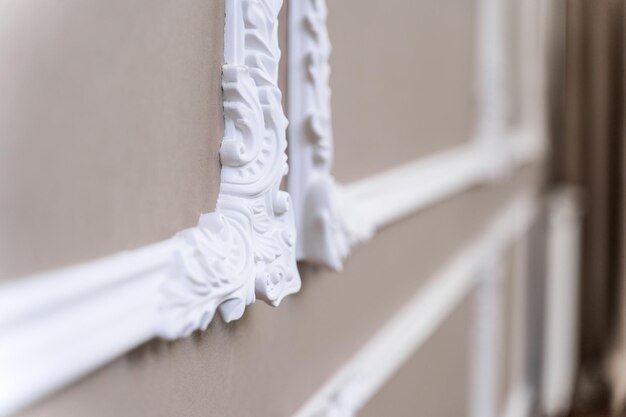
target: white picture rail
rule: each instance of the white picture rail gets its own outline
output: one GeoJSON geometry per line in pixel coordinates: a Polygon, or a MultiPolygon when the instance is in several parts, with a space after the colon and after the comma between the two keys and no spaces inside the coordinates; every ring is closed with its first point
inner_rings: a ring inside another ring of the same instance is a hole
{"type": "MultiPolygon", "coordinates": [[[[176,339],[206,328],[218,310],[226,322],[240,318],[249,304],[259,298],[274,306],[301,287],[295,259],[307,260],[338,269],[354,244],[368,239],[383,226],[474,185],[504,178],[510,170],[542,157],[545,133],[539,117],[529,117],[517,131],[508,132],[502,122],[502,89],[487,87],[503,73],[497,58],[502,42],[486,42],[501,35],[500,13],[487,6],[501,0],[481,0],[479,48],[492,48],[482,52],[479,66],[480,121],[475,138],[460,146],[349,184],[337,184],[332,176],[332,136],[329,81],[330,42],[326,28],[326,8],[323,0],[292,1],[289,8],[289,133],[290,171],[287,187],[293,199],[279,188],[287,170],[285,130],[287,123],[281,105],[281,93],[277,86],[279,56],[277,22],[281,0],[226,0],[223,80],[225,129],[220,152],[222,171],[216,212],[201,215],[198,226],[181,232],[169,240],[70,268],[0,285],[0,415],[9,415],[154,337],[176,339]]],[[[447,300],[457,300],[470,286],[448,288],[449,280],[444,278],[432,291],[447,300]]],[[[358,403],[382,380],[377,373],[354,401],[358,403]]],[[[433,320],[440,320],[450,307],[442,304],[433,320]]],[[[421,339],[413,337],[408,343],[415,345],[421,339]]]]}

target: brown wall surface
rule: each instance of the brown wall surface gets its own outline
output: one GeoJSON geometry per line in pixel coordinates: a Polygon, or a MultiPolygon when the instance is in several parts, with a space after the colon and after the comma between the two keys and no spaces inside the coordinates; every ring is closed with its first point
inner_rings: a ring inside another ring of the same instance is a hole
{"type": "Polygon", "coordinates": [[[22,0],[2,4],[0,15],[0,196],[0,280],[72,264],[162,240],[184,228],[194,226],[200,213],[214,210],[219,183],[218,152],[222,128],[221,93],[221,68],[223,57],[223,1],[184,0],[180,2],[145,0],[124,1],[68,0],[53,2],[22,0]]]}
{"type": "Polygon", "coordinates": [[[330,62],[331,68],[332,108],[335,156],[334,172],[339,181],[352,181],[416,159],[427,154],[469,141],[474,133],[475,106],[476,24],[477,7],[475,0],[398,0],[388,1],[328,0],[328,28],[333,46],[330,62]]]}

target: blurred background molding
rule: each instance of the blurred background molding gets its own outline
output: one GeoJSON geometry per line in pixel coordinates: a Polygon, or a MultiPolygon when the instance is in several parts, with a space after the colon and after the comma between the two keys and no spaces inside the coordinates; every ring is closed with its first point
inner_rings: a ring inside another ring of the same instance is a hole
{"type": "MultiPolygon", "coordinates": [[[[430,278],[424,288],[414,295],[382,329],[330,378],[315,393],[296,413],[294,417],[350,417],[356,415],[358,411],[435,331],[444,320],[473,289],[479,289],[479,295],[487,295],[483,284],[496,280],[501,271],[493,265],[494,253],[499,253],[512,242],[524,236],[541,210],[540,199],[527,192],[521,192],[506,205],[476,239],[451,258],[449,262],[430,278]]],[[[473,375],[473,385],[483,392],[474,391],[473,407],[482,413],[492,406],[488,403],[498,385],[491,384],[486,380],[494,377],[497,372],[493,358],[497,351],[491,334],[498,326],[498,314],[491,314],[500,301],[493,297],[488,297],[490,302],[484,305],[487,315],[478,314],[475,319],[477,330],[474,354],[494,363],[493,369],[487,373],[482,369],[473,375]],[[482,395],[486,389],[487,396],[482,395]]],[[[526,385],[518,386],[522,394],[512,399],[507,417],[522,416],[522,410],[531,408],[531,396],[526,385]]]]}
{"type": "MultiPolygon", "coordinates": [[[[505,8],[500,0],[481,0],[478,14],[477,76],[478,125],[473,137],[464,144],[349,184],[337,184],[331,173],[333,146],[329,77],[331,45],[326,25],[327,10],[325,0],[308,0],[289,4],[288,98],[290,170],[288,188],[293,200],[298,234],[297,255],[299,259],[339,269],[352,246],[369,239],[381,227],[475,185],[508,177],[518,167],[542,158],[545,151],[546,136],[541,110],[536,101],[540,85],[523,89],[522,125],[512,130],[505,126],[506,103],[509,99],[505,86],[507,75],[503,60],[504,50],[505,8]]],[[[521,61],[536,59],[532,42],[525,42],[521,61]]],[[[525,5],[522,15],[526,22],[533,18],[532,9],[525,5]]],[[[525,74],[524,83],[528,84],[529,75],[525,74]]]]}

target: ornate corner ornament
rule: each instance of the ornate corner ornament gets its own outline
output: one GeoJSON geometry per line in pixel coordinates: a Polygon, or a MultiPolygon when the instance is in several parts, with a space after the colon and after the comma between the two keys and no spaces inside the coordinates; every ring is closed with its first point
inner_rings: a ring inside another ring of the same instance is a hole
{"type": "Polygon", "coordinates": [[[333,139],[332,134],[329,78],[330,74],[329,61],[331,46],[326,26],[327,8],[324,0],[306,0],[291,3],[289,7],[289,41],[288,101],[290,120],[289,133],[289,153],[292,164],[287,187],[294,200],[297,232],[304,238],[297,242],[297,257],[335,269],[341,269],[343,259],[348,255],[353,244],[370,236],[371,230],[358,220],[346,221],[354,211],[349,208],[353,205],[331,175],[333,139]]]}
{"type": "Polygon", "coordinates": [[[278,66],[281,53],[278,44],[278,14],[283,0],[227,0],[226,5],[225,44],[225,61],[222,80],[225,129],[220,151],[221,169],[221,187],[215,212],[202,215],[198,227],[179,233],[176,238],[182,242],[176,256],[171,277],[165,281],[162,289],[163,299],[160,307],[164,320],[161,335],[167,338],[183,337],[198,329],[206,329],[218,308],[226,322],[241,318],[246,306],[259,298],[276,307],[285,296],[299,291],[301,285],[295,257],[296,232],[291,201],[288,193],[280,190],[281,181],[288,171],[285,134],[287,123],[281,104],[281,92],[277,85],[278,66]]]}
{"type": "Polygon", "coordinates": [[[12,414],[154,337],[173,339],[187,336],[194,331],[206,329],[218,309],[226,322],[240,318],[246,306],[259,298],[276,307],[285,296],[300,290],[300,279],[296,264],[296,232],[292,204],[288,193],[280,190],[280,184],[287,172],[286,137],[287,120],[283,113],[277,80],[280,51],[278,46],[277,17],[283,0],[226,0],[223,78],[224,135],[220,149],[221,171],[220,191],[215,212],[201,215],[198,226],[180,232],[171,238],[151,245],[57,271],[52,271],[0,285],[0,375],[10,376],[0,380],[0,416],[12,414]]]}

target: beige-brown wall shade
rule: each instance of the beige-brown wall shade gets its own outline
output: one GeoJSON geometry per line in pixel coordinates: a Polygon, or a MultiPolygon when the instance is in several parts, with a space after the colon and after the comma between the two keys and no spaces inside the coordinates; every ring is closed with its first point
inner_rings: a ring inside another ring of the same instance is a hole
{"type": "Polygon", "coordinates": [[[67,0],[51,2],[20,0],[0,4],[0,197],[0,280],[85,261],[162,240],[184,228],[194,226],[200,213],[214,210],[219,184],[218,151],[222,133],[221,68],[223,57],[223,0],[189,0],[172,2],[165,0],[67,0]]]}
{"type": "Polygon", "coordinates": [[[467,417],[470,404],[470,394],[472,363],[472,337],[473,318],[475,313],[474,298],[470,296],[463,301],[401,368],[360,411],[359,417],[379,417],[383,416],[406,417],[424,416],[433,417],[467,417]]]}
{"type": "Polygon", "coordinates": [[[330,60],[331,70],[332,108],[335,156],[334,173],[340,181],[352,181],[416,159],[427,154],[469,141],[474,133],[476,112],[475,103],[476,28],[477,8],[475,0],[398,0],[384,1],[328,0],[328,28],[333,48],[330,60]]]}

